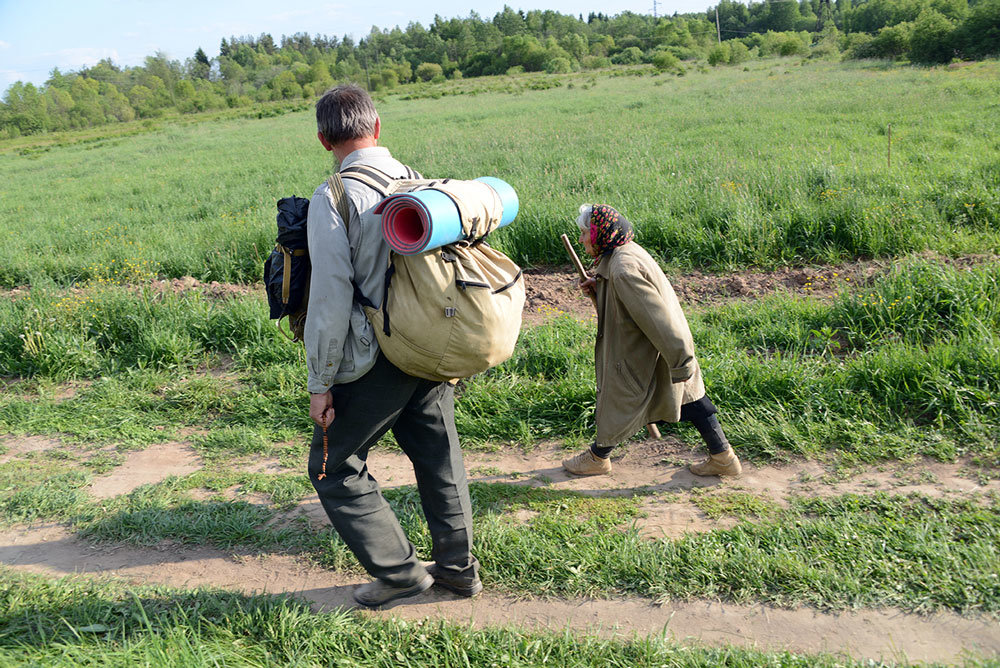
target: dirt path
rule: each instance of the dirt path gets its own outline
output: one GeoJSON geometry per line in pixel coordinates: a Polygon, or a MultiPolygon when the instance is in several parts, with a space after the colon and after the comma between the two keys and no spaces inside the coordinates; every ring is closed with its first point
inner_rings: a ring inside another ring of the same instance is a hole
{"type": "MultiPolygon", "coordinates": [[[[532,629],[579,629],[605,636],[631,636],[665,632],[676,640],[715,645],[729,644],[775,650],[842,653],[858,659],[907,659],[913,661],[955,661],[968,651],[992,655],[1000,653],[1000,625],[991,620],[965,618],[947,612],[922,617],[891,609],[832,614],[806,608],[790,610],[764,605],[738,605],[707,601],[672,601],[660,606],[643,599],[517,599],[488,592],[474,599],[461,599],[435,589],[382,610],[362,614],[412,619],[433,618],[477,626],[513,626],[532,629]]],[[[58,577],[73,574],[117,577],[134,584],[163,584],[178,587],[212,586],[243,592],[292,593],[312,603],[317,611],[354,606],[350,591],[365,578],[319,569],[286,555],[237,555],[206,548],[184,548],[172,545],[143,549],[121,546],[96,546],[80,540],[61,527],[48,525],[0,531],[0,562],[15,570],[58,577]]]]}
{"type": "MultiPolygon", "coordinates": [[[[669,537],[733,526],[735,519],[725,515],[713,518],[698,508],[698,499],[712,494],[749,494],[772,506],[784,507],[792,496],[836,496],[849,493],[864,494],[880,491],[902,494],[916,493],[936,498],[952,498],[1000,491],[1000,479],[977,481],[965,475],[965,464],[918,459],[903,463],[888,463],[849,477],[829,472],[817,461],[797,460],[782,465],[756,466],[747,462],[739,479],[700,478],[691,474],[685,466],[701,457],[680,441],[667,435],[664,439],[638,442],[617,450],[612,458],[614,471],[608,476],[576,477],[563,471],[559,462],[574,452],[548,442],[525,452],[512,447],[495,453],[467,452],[464,457],[471,482],[504,483],[566,491],[595,496],[644,495],[643,514],[635,520],[639,531],[651,538],[669,537]]],[[[108,498],[127,493],[143,485],[157,483],[171,476],[183,476],[199,470],[203,464],[189,444],[173,442],[154,445],[142,451],[132,451],[111,473],[94,478],[88,490],[95,498],[108,498]]],[[[385,490],[415,484],[412,466],[399,451],[375,448],[369,460],[369,468],[385,490]]],[[[0,440],[5,450],[0,463],[64,447],[58,440],[36,437],[7,437],[0,440]]],[[[327,526],[327,517],[317,501],[309,497],[287,515],[291,518],[302,514],[318,527],[327,526]]],[[[276,460],[257,458],[251,461],[233,463],[251,472],[299,474],[303,472],[285,468],[276,460]]],[[[242,495],[234,488],[229,493],[234,498],[267,504],[267,497],[242,495]]]]}

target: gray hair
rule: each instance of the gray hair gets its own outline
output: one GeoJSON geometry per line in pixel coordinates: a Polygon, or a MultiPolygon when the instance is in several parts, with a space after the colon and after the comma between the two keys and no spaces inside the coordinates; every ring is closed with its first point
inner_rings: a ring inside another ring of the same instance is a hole
{"type": "Polygon", "coordinates": [[[316,103],[317,128],[331,144],[336,145],[349,140],[373,136],[375,132],[375,124],[378,117],[372,100],[368,93],[357,85],[349,84],[335,87],[325,92],[316,103]]]}
{"type": "Polygon", "coordinates": [[[580,215],[577,219],[577,223],[580,229],[584,231],[589,230],[591,217],[593,210],[593,204],[584,204],[580,206],[579,211],[580,215]]]}

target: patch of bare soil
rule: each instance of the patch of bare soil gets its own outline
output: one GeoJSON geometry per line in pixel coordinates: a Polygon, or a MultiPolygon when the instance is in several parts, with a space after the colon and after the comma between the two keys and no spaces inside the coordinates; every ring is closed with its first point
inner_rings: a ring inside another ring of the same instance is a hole
{"type": "Polygon", "coordinates": [[[130,492],[140,486],[159,482],[172,475],[181,476],[190,474],[201,468],[200,460],[189,446],[177,443],[164,443],[150,446],[144,450],[128,453],[124,463],[107,475],[95,478],[90,487],[90,493],[97,498],[109,498],[130,492]]]}
{"type": "MultiPolygon", "coordinates": [[[[692,453],[689,446],[667,435],[662,439],[632,443],[615,451],[612,456],[613,470],[609,475],[586,477],[572,475],[562,469],[561,461],[575,453],[554,444],[544,444],[526,453],[511,448],[495,453],[468,452],[464,455],[470,481],[510,483],[572,491],[593,496],[617,496],[643,493],[726,490],[751,493],[779,502],[791,496],[834,496],[850,493],[870,493],[874,491],[889,491],[900,494],[917,493],[937,498],[1000,490],[1000,479],[981,483],[962,476],[963,463],[945,463],[928,460],[881,465],[850,477],[835,476],[816,461],[797,461],[781,465],[757,466],[745,462],[743,475],[734,479],[694,476],[686,466],[703,458],[703,454],[692,453]]],[[[370,472],[387,488],[416,484],[409,460],[401,453],[375,449],[368,460],[370,472]]]]}
{"type": "Polygon", "coordinates": [[[202,282],[192,276],[187,276],[180,278],[156,280],[151,282],[150,287],[156,292],[178,294],[193,291],[199,291],[211,298],[218,299],[240,297],[250,294],[264,295],[264,289],[262,284],[243,284],[223,283],[216,281],[202,282]]]}
{"type": "MultiPolygon", "coordinates": [[[[476,627],[509,626],[543,630],[577,630],[605,637],[630,637],[661,633],[680,641],[716,646],[733,645],[778,651],[839,653],[858,659],[952,662],[967,656],[968,652],[988,656],[1000,654],[1000,627],[994,620],[967,618],[950,613],[921,616],[890,609],[827,613],[808,608],[783,609],[765,605],[739,605],[708,601],[668,601],[659,606],[644,599],[516,599],[487,591],[474,599],[461,599],[435,588],[382,610],[361,612],[364,616],[401,618],[411,620],[440,619],[476,627]]],[[[137,584],[159,584],[181,587],[213,586],[246,593],[290,593],[309,601],[317,611],[355,607],[350,591],[366,578],[317,568],[288,555],[233,554],[206,548],[191,548],[168,544],[150,548],[93,545],[77,538],[61,527],[51,525],[0,531],[0,563],[15,570],[57,577],[73,574],[116,577],[137,584]]]]}
{"type": "MultiPolygon", "coordinates": [[[[815,461],[797,461],[778,466],[756,466],[745,462],[743,475],[736,479],[694,476],[686,466],[703,457],[678,440],[669,437],[630,444],[612,456],[613,470],[610,475],[587,477],[573,476],[562,469],[561,461],[574,453],[553,444],[545,444],[528,452],[510,449],[495,453],[465,452],[465,464],[470,482],[507,483],[600,496],[648,495],[642,506],[642,515],[635,520],[637,529],[647,538],[676,538],[688,532],[700,532],[732,527],[737,521],[731,516],[710,517],[698,507],[695,495],[744,494],[759,498],[763,503],[783,507],[794,496],[832,497],[850,493],[865,494],[880,491],[902,494],[918,493],[933,498],[957,498],[979,493],[1000,492],[1000,480],[979,482],[963,477],[963,464],[923,460],[883,465],[849,477],[834,474],[815,461]]],[[[416,485],[411,463],[402,453],[375,448],[368,460],[369,470],[384,489],[416,485]]],[[[329,520],[316,498],[310,497],[277,520],[285,524],[304,517],[314,528],[328,527],[329,520]]],[[[533,515],[525,512],[514,520],[524,523],[533,515]]],[[[261,460],[261,467],[278,466],[273,461],[261,460]]]]}
{"type": "Polygon", "coordinates": [[[5,436],[0,438],[0,449],[4,450],[0,457],[0,464],[19,458],[31,453],[64,447],[63,443],[57,439],[35,436],[5,436]]]}
{"type": "MultiPolygon", "coordinates": [[[[820,265],[808,267],[785,267],[769,271],[747,271],[715,274],[694,270],[669,276],[671,283],[682,304],[707,304],[742,299],[753,299],[782,291],[807,297],[830,298],[846,285],[869,283],[873,277],[885,272],[895,263],[890,260],[853,262],[837,265],[820,265]]],[[[535,324],[564,313],[580,319],[594,318],[594,309],[577,287],[578,279],[574,269],[567,267],[540,267],[524,271],[527,295],[524,315],[525,323],[535,324]]],[[[962,269],[1000,260],[996,255],[967,255],[954,258],[942,256],[933,252],[925,252],[916,255],[962,269]]]]}

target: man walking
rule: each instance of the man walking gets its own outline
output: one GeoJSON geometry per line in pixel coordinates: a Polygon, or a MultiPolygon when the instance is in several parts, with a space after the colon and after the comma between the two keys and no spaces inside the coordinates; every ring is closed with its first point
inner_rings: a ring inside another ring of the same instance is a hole
{"type": "MultiPolygon", "coordinates": [[[[383,295],[389,248],[377,226],[366,227],[359,214],[379,202],[382,194],[356,180],[343,179],[350,212],[347,222],[337,211],[337,203],[328,183],[321,184],[312,196],[308,213],[308,241],[312,269],[305,334],[311,419],[316,423],[309,458],[309,477],[336,531],[375,580],[356,589],[353,598],[362,605],[373,606],[420,593],[435,584],[466,597],[481,592],[477,561],[472,554],[472,518],[468,485],[454,420],[454,385],[412,377],[391,364],[381,353],[370,323],[354,298],[355,287],[379,307],[383,295]],[[424,567],[367,467],[368,451],[389,429],[413,465],[422,506],[432,538],[434,564],[424,567]]],[[[342,85],[327,91],[316,103],[318,138],[325,149],[333,152],[341,168],[368,166],[392,178],[412,178],[412,172],[378,144],[381,124],[370,96],[358,86],[342,85]]]]}

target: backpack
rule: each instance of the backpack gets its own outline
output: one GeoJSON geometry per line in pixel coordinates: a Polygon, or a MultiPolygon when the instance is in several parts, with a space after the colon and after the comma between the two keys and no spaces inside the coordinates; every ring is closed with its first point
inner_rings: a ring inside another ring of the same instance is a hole
{"type": "Polygon", "coordinates": [[[269,318],[278,320],[279,330],[295,342],[303,339],[305,323],[311,265],[308,253],[306,227],[309,200],[301,197],[288,197],[277,201],[277,222],[278,234],[275,247],[265,263],[263,279],[269,306],[269,318]],[[280,324],[283,317],[288,317],[289,332],[281,329],[280,324]]]}
{"type": "MultiPolygon", "coordinates": [[[[293,342],[303,341],[307,313],[311,263],[308,252],[307,221],[309,199],[294,196],[277,200],[277,226],[278,232],[275,246],[264,265],[263,280],[269,307],[269,318],[277,321],[278,330],[293,342]],[[288,317],[288,330],[282,329],[281,319],[288,317]]],[[[342,183],[338,181],[337,185],[343,195],[335,195],[334,200],[342,220],[349,221],[349,209],[342,183]]],[[[406,166],[410,179],[414,183],[424,182],[418,173],[406,166]]]]}
{"type": "MultiPolygon", "coordinates": [[[[525,288],[521,269],[505,255],[485,244],[484,239],[498,224],[473,217],[461,222],[467,239],[413,255],[402,255],[391,251],[381,303],[379,308],[354,285],[355,300],[360,303],[373,327],[381,349],[388,360],[408,374],[434,381],[449,381],[474,375],[503,362],[512,355],[520,330],[525,288]]],[[[383,201],[359,215],[380,217],[386,198],[392,195],[440,185],[446,189],[448,180],[393,179],[369,167],[354,167],[333,176],[328,181],[338,210],[345,221],[349,221],[348,199],[341,179],[352,178],[383,194],[383,201]]]]}

